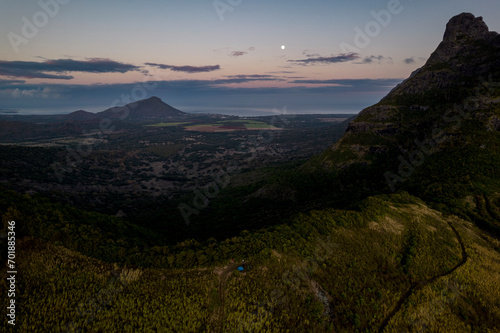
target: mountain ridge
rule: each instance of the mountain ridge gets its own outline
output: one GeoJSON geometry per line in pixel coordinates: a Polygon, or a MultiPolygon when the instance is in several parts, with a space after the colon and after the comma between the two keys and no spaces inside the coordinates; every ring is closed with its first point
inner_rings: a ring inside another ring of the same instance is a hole
{"type": "Polygon", "coordinates": [[[500,35],[490,31],[481,18],[468,13],[462,13],[449,20],[443,39],[425,65],[396,87],[378,103],[363,110],[349,125],[343,137],[325,152],[308,163],[303,169],[315,172],[327,170],[347,179],[342,186],[350,188],[352,193],[368,195],[405,190],[426,201],[441,205],[442,209],[477,221],[485,228],[500,234],[500,182],[498,178],[500,161],[500,35]]]}
{"type": "Polygon", "coordinates": [[[59,119],[81,121],[88,121],[106,118],[124,120],[140,120],[159,119],[183,116],[187,114],[165,103],[158,96],[152,96],[152,97],[134,102],[129,103],[125,105],[112,107],[100,112],[95,113],[82,110],[78,110],[58,117],[61,118],[59,119]]]}
{"type": "Polygon", "coordinates": [[[60,117],[66,119],[71,120],[93,120],[98,118],[96,114],[94,113],[83,110],[79,110],[63,115],[60,117]]]}

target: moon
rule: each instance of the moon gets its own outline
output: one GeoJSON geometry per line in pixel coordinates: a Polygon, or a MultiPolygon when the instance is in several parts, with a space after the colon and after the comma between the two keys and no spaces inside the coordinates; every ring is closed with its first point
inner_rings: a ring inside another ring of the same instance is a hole
{"type": "Polygon", "coordinates": [[[285,45],[282,45],[281,48],[283,51],[285,49],[285,45]]]}

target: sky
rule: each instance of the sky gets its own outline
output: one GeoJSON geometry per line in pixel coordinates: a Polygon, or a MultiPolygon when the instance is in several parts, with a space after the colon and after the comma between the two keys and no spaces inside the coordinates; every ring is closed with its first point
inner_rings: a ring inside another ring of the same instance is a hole
{"type": "Polygon", "coordinates": [[[329,0],[44,0],[0,0],[0,113],[41,114],[67,113],[81,109],[94,112],[154,96],[183,111],[246,115],[260,115],[276,113],[356,113],[378,101],[415,70],[423,65],[442,39],[446,24],[450,18],[465,11],[482,17],[492,31],[500,31],[500,6],[497,0],[361,0],[351,1],[329,0]]]}

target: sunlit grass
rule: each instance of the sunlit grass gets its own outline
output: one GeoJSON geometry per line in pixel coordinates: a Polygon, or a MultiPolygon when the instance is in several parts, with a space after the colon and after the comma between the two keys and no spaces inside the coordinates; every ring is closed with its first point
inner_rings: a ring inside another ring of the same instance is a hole
{"type": "Polygon", "coordinates": [[[161,122],[163,123],[152,124],[150,125],[146,125],[144,126],[151,127],[172,127],[179,126],[187,124],[190,124],[190,122],[175,122],[165,123],[161,122]]]}

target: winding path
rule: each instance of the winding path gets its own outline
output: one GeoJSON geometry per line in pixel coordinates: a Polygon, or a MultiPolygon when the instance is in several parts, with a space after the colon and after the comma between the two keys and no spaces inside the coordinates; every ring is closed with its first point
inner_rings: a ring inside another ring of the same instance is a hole
{"type": "Polygon", "coordinates": [[[437,280],[437,279],[451,274],[455,271],[460,267],[465,264],[468,258],[466,251],[465,246],[462,239],[460,235],[454,226],[449,222],[447,222],[448,224],[455,234],[458,240],[461,247],[462,257],[461,261],[454,267],[449,271],[445,273],[436,276],[429,279],[414,283],[411,285],[409,290],[401,297],[393,310],[386,317],[382,323],[378,331],[379,333],[383,332],[390,321],[399,311],[408,298],[416,291],[420,290],[425,286],[437,280]]]}
{"type": "Polygon", "coordinates": [[[229,274],[236,270],[238,266],[240,266],[244,263],[235,263],[229,265],[223,272],[220,277],[219,290],[219,296],[220,304],[218,314],[218,327],[217,332],[224,332],[224,326],[225,304],[225,287],[229,274]]]}

